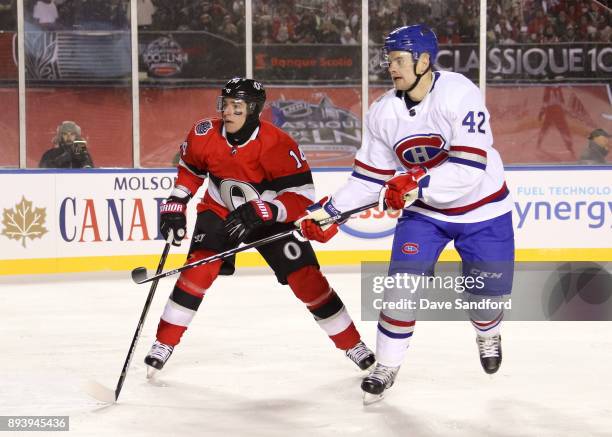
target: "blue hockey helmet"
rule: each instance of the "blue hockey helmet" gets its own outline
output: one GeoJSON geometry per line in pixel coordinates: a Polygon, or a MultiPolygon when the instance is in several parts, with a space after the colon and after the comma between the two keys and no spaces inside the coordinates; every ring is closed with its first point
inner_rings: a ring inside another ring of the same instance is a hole
{"type": "Polygon", "coordinates": [[[385,59],[391,51],[404,51],[411,52],[415,61],[419,58],[422,53],[429,53],[430,59],[430,65],[434,65],[438,52],[438,42],[435,34],[428,26],[417,24],[397,28],[390,32],[385,39],[383,52],[384,51],[385,59]]]}

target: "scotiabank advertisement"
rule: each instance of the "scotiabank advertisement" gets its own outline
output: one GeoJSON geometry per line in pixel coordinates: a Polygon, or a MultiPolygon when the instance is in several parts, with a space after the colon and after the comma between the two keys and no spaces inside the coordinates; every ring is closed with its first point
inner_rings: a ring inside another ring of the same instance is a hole
{"type": "MultiPolygon", "coordinates": [[[[0,274],[14,274],[16,260],[30,266],[30,273],[36,273],[36,260],[78,259],[85,270],[104,270],[113,268],[106,262],[118,257],[126,257],[125,270],[133,268],[130,257],[159,255],[164,244],[159,230],[158,206],[170,192],[174,178],[174,171],[160,170],[94,170],[87,172],[16,171],[0,173],[0,185],[12,188],[0,200],[2,219],[0,226],[0,274]]],[[[505,174],[514,199],[514,221],[517,249],[541,249],[557,251],[580,249],[588,259],[589,250],[606,253],[612,252],[612,169],[603,167],[586,169],[577,168],[560,170],[510,170],[505,174]]],[[[358,215],[342,226],[342,232],[328,244],[316,244],[316,251],[334,253],[332,264],[345,264],[368,258],[373,253],[389,250],[397,214],[370,210],[358,215]]],[[[316,171],[314,175],[319,197],[329,194],[341,186],[349,175],[348,171],[316,171]]],[[[191,227],[195,222],[195,201],[190,204],[188,222],[191,227]]],[[[174,250],[173,254],[186,254],[188,243],[174,250]]]]}

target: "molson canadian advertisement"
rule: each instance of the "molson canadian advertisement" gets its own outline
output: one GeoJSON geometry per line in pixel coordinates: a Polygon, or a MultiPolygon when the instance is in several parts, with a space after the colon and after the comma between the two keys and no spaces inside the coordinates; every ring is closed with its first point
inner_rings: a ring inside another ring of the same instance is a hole
{"type": "MultiPolygon", "coordinates": [[[[140,265],[154,266],[164,245],[158,230],[158,206],[171,191],[175,170],[151,170],[23,171],[15,170],[0,173],[0,185],[10,188],[0,200],[0,248],[0,274],[39,273],[106,270],[129,270],[140,265]]],[[[514,201],[514,225],[516,232],[517,260],[612,260],[612,169],[603,167],[576,167],[561,169],[510,169],[505,173],[514,201]]],[[[315,244],[322,264],[350,264],[387,259],[397,214],[371,210],[360,214],[345,224],[338,236],[326,244],[315,244]]],[[[348,177],[349,171],[314,171],[318,198],[334,192],[348,177]]],[[[188,247],[186,242],[178,249],[173,248],[169,266],[182,264],[188,247]]],[[[246,253],[237,261],[244,266],[264,265],[257,253],[246,253]]],[[[195,199],[190,204],[188,222],[191,227],[195,221],[195,199]]],[[[452,250],[442,254],[447,259],[454,259],[452,250]]]]}

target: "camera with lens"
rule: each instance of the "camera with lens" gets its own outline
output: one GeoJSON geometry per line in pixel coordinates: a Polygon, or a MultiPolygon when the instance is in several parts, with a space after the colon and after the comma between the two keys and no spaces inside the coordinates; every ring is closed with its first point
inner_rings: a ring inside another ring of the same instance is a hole
{"type": "Polygon", "coordinates": [[[87,144],[88,143],[84,140],[74,140],[72,144],[72,152],[76,154],[79,154],[85,152],[87,144]]]}

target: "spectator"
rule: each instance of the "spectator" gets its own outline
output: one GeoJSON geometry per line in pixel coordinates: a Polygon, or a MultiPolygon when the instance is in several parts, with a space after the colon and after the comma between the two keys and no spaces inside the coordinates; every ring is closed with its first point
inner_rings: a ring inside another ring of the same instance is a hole
{"type": "Polygon", "coordinates": [[[220,0],[213,0],[212,4],[209,8],[209,13],[215,23],[222,23],[224,17],[229,13],[227,9],[222,5],[220,0]]]}
{"type": "Polygon", "coordinates": [[[346,26],[344,29],[340,38],[340,43],[344,45],[354,45],[358,44],[358,43],[353,36],[350,27],[346,26]]]}
{"type": "Polygon", "coordinates": [[[154,4],[152,0],[138,0],[137,7],[137,21],[139,29],[144,30],[150,29],[153,23],[153,16],[156,10],[156,6],[154,4]]]}
{"type": "Polygon", "coordinates": [[[599,22],[599,37],[601,42],[612,42],[612,27],[608,21],[604,16],[602,16],[599,22]]]}
{"type": "Polygon", "coordinates": [[[56,134],[53,140],[54,146],[43,154],[40,162],[39,167],[44,168],[92,168],[94,165],[88,150],[86,144],[81,135],[81,129],[74,121],[64,121],[57,127],[56,134]]]}
{"type": "Polygon", "coordinates": [[[591,1],[587,6],[586,4],[586,11],[583,10],[583,13],[586,13],[591,23],[596,23],[599,18],[600,14],[600,12],[598,12],[597,7],[598,7],[595,2],[591,1]]]}
{"type": "Polygon", "coordinates": [[[493,27],[498,37],[504,33],[503,30],[510,32],[513,30],[511,25],[509,21],[505,18],[501,18],[493,27]]]}
{"type": "Polygon", "coordinates": [[[38,25],[43,29],[48,30],[53,30],[59,17],[57,8],[53,0],[39,0],[35,5],[33,11],[33,17],[38,25]]]}
{"type": "Polygon", "coordinates": [[[325,19],[321,24],[319,35],[318,42],[326,44],[338,44],[340,41],[340,36],[338,31],[336,27],[329,19],[325,19]]]}
{"type": "Polygon", "coordinates": [[[526,26],[522,26],[518,35],[517,40],[518,43],[529,43],[529,35],[528,30],[526,26]]]}
{"type": "Polygon", "coordinates": [[[516,42],[512,37],[512,33],[505,28],[501,28],[501,35],[499,38],[499,43],[503,45],[509,45],[516,44],[516,42]]]}
{"type": "Polygon", "coordinates": [[[588,30],[590,25],[589,20],[587,15],[582,15],[580,18],[578,26],[578,31],[579,39],[582,41],[587,41],[588,39],[588,30]]]}
{"type": "Polygon", "coordinates": [[[128,11],[128,6],[124,0],[112,0],[110,3],[110,21],[113,29],[128,29],[130,26],[128,11]]]}
{"type": "Polygon", "coordinates": [[[314,43],[316,40],[317,29],[318,25],[316,16],[314,14],[311,10],[305,10],[295,28],[295,41],[299,43],[314,43]]]}
{"type": "Polygon", "coordinates": [[[574,3],[570,3],[568,6],[567,13],[569,21],[578,22],[581,16],[581,12],[579,11],[574,3]]]}
{"type": "Polygon", "coordinates": [[[224,17],[221,30],[221,35],[228,39],[234,41],[238,41],[239,38],[237,26],[232,22],[232,18],[229,14],[224,17]]]}
{"type": "Polygon", "coordinates": [[[202,13],[199,18],[199,21],[193,25],[193,29],[196,30],[205,31],[213,33],[217,30],[216,29],[212,21],[212,17],[207,13],[202,13]]]}
{"type": "Polygon", "coordinates": [[[234,16],[242,16],[245,12],[245,5],[243,0],[235,0],[232,4],[231,12],[232,12],[234,16]]]}
{"type": "Polygon", "coordinates": [[[575,29],[575,25],[569,24],[566,30],[562,35],[562,41],[565,42],[576,42],[577,40],[575,29]]]}
{"type": "MultiPolygon", "coordinates": [[[[510,41],[539,43],[558,41],[609,41],[612,31],[609,12],[592,1],[568,0],[501,0],[488,3],[488,39],[492,42],[510,41]],[[571,24],[578,26],[568,38],[567,30],[571,24]],[[545,28],[552,23],[554,36],[545,28]]],[[[294,1],[284,2],[277,0],[255,0],[254,28],[258,37],[275,17],[277,21],[286,14],[296,17],[293,37],[284,38],[284,32],[291,33],[289,26],[283,28],[279,37],[275,29],[267,27],[275,42],[292,43],[338,43],[345,27],[349,27],[354,38],[358,40],[359,26],[361,16],[359,7],[349,0],[314,0],[296,5],[294,1]],[[329,34],[328,25],[323,25],[323,21],[331,21],[338,34],[338,41],[329,34]],[[295,14],[299,7],[300,14],[295,14]],[[309,21],[315,21],[315,26],[309,21]]],[[[448,0],[416,1],[395,0],[387,2],[369,2],[370,14],[369,32],[373,44],[380,44],[384,29],[416,21],[430,23],[447,43],[477,43],[479,35],[479,3],[475,0],[448,0]]],[[[235,0],[231,9],[234,19],[239,19],[235,12],[240,1],[235,0]]]]}
{"type": "MultiPolygon", "coordinates": [[[[259,34],[259,36],[258,40],[260,44],[269,45],[267,44],[272,44],[275,42],[274,41],[270,35],[270,34],[267,27],[264,27],[259,34]]],[[[305,43],[314,42],[314,39],[311,41],[304,40],[303,42],[305,43]]]]}
{"type": "Polygon", "coordinates": [[[538,34],[544,31],[545,28],[548,23],[548,19],[544,15],[542,10],[538,9],[535,13],[534,18],[530,21],[528,25],[528,29],[530,34],[538,34]]]}
{"type": "Polygon", "coordinates": [[[271,35],[274,41],[278,43],[285,43],[290,42],[295,39],[295,28],[298,22],[297,18],[294,14],[290,13],[289,8],[284,4],[280,9],[278,15],[272,20],[272,31],[271,35]]]}
{"type": "Polygon", "coordinates": [[[564,39],[564,35],[567,30],[569,23],[567,16],[567,14],[564,10],[560,10],[559,14],[554,23],[554,28],[556,36],[561,40],[564,39]]]}
{"type": "Polygon", "coordinates": [[[0,31],[12,31],[16,30],[16,5],[15,0],[0,0],[0,31]]]}
{"type": "Polygon", "coordinates": [[[599,128],[592,131],[588,138],[588,143],[582,154],[579,162],[583,164],[607,164],[606,157],[609,152],[609,141],[610,135],[603,129],[599,128]]]}
{"type": "Polygon", "coordinates": [[[360,12],[355,5],[349,4],[348,20],[348,24],[351,29],[352,33],[355,34],[360,30],[361,21],[361,17],[360,12]]]}
{"type": "Polygon", "coordinates": [[[559,40],[555,34],[555,32],[553,28],[553,25],[549,23],[550,24],[547,24],[544,30],[544,37],[543,42],[546,43],[554,43],[559,42],[559,40]]]}

